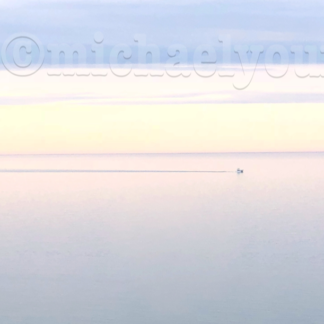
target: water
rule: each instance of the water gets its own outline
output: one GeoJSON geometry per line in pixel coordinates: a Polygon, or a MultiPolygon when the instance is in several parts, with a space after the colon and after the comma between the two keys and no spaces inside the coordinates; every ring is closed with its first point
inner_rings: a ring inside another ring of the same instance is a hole
{"type": "Polygon", "coordinates": [[[166,323],[189,324],[203,323],[210,324],[247,323],[252,324],[321,323],[324,317],[324,199],[324,154],[209,154],[203,155],[141,155],[0,157],[0,169],[147,170],[225,170],[234,171],[239,167],[244,169],[244,174],[228,173],[169,173],[0,173],[0,324],[83,324],[87,323],[138,324],[166,323]]]}

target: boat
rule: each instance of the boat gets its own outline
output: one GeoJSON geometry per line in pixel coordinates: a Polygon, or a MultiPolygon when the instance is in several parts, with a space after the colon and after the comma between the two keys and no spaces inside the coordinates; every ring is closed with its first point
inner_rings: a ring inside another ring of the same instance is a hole
{"type": "Polygon", "coordinates": [[[240,174],[244,172],[244,171],[238,168],[237,171],[238,174],[240,174]]]}

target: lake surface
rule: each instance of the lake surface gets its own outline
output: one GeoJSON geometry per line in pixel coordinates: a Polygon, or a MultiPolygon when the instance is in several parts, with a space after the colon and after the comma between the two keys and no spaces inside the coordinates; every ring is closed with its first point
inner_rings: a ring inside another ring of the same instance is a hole
{"type": "Polygon", "coordinates": [[[0,173],[0,324],[7,324],[109,324],[289,324],[319,324],[323,322],[324,312],[324,154],[182,154],[174,155],[31,156],[0,156],[0,169],[63,170],[204,170],[235,171],[238,167],[244,169],[244,174],[228,173],[0,173]]]}

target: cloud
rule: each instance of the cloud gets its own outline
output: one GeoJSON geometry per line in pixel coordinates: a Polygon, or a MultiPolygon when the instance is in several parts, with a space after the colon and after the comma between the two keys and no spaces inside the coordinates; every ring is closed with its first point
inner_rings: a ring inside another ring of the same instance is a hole
{"type": "MultiPolygon", "coordinates": [[[[138,78],[132,74],[124,78],[118,78],[109,71],[107,77],[96,78],[92,77],[51,77],[46,74],[51,70],[41,70],[34,76],[27,78],[15,77],[5,71],[0,72],[0,77],[2,84],[0,91],[0,105],[23,105],[61,103],[72,105],[145,105],[182,104],[248,103],[323,103],[322,84],[322,78],[310,78],[300,79],[295,74],[295,66],[291,66],[287,75],[280,79],[271,78],[261,65],[248,88],[243,91],[236,90],[232,85],[237,82],[237,78],[221,78],[216,74],[211,78],[206,79],[198,77],[193,70],[189,78],[171,78],[166,75],[159,78],[138,78]]],[[[235,70],[238,71],[239,67],[234,65],[235,70]]]]}
{"type": "Polygon", "coordinates": [[[30,1],[20,0],[12,1],[0,0],[2,16],[0,34],[0,44],[11,35],[20,32],[26,32],[34,34],[44,43],[75,43],[92,44],[94,32],[101,31],[105,36],[105,44],[114,45],[121,43],[134,44],[134,34],[139,33],[146,34],[149,42],[166,47],[178,43],[192,49],[203,43],[218,43],[218,35],[223,34],[231,34],[234,41],[240,43],[261,43],[266,46],[271,42],[291,43],[324,42],[322,13],[324,9],[324,3],[313,0],[308,1],[274,0],[162,0],[51,0],[34,0],[30,1]]]}

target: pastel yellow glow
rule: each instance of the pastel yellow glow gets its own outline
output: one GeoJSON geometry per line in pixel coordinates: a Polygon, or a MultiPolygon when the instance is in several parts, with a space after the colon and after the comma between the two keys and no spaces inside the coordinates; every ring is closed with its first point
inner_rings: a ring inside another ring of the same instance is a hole
{"type": "Polygon", "coordinates": [[[16,77],[5,71],[0,71],[0,154],[49,154],[159,152],[209,152],[324,151],[324,104],[315,103],[323,91],[323,83],[321,78],[297,78],[293,67],[283,79],[272,79],[261,69],[256,71],[253,81],[245,91],[236,91],[233,86],[234,78],[219,78],[216,73],[212,78],[200,78],[194,72],[189,78],[138,78],[131,74],[125,78],[119,78],[110,73],[104,78],[88,77],[50,77],[45,69],[28,78],[16,77]],[[252,102],[274,102],[271,104],[261,104],[252,102]],[[297,104],[279,102],[306,102],[297,104]]]}
{"type": "Polygon", "coordinates": [[[65,103],[41,104],[40,105],[2,106],[0,110],[0,154],[97,153],[150,152],[223,152],[252,151],[256,152],[269,151],[324,151],[324,104],[220,104],[198,105],[99,105],[95,106],[71,105],[65,103]]]}

